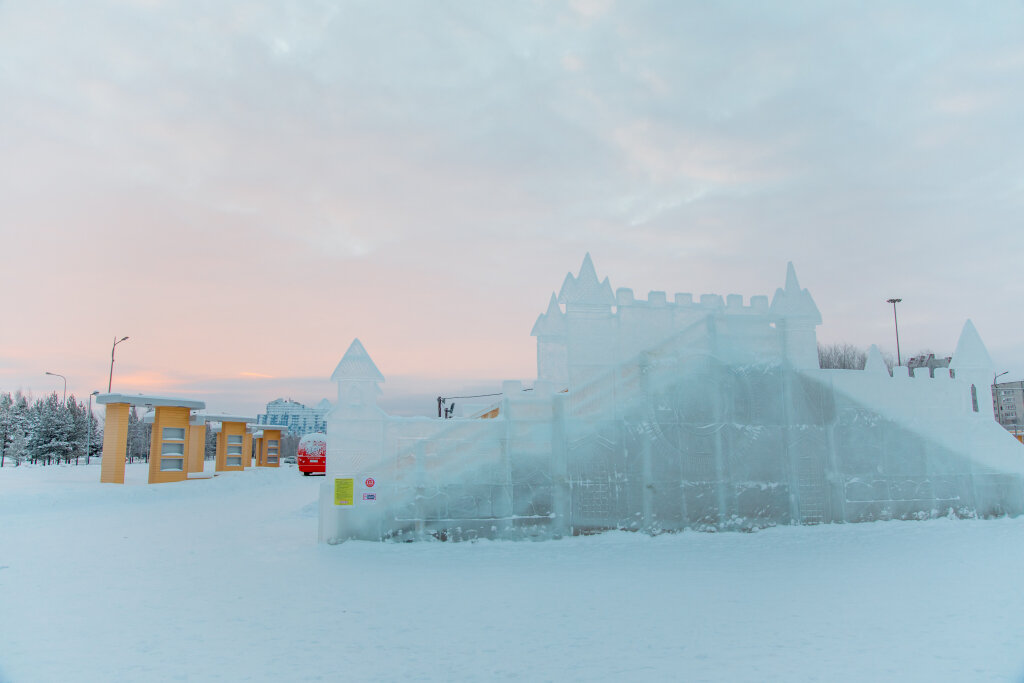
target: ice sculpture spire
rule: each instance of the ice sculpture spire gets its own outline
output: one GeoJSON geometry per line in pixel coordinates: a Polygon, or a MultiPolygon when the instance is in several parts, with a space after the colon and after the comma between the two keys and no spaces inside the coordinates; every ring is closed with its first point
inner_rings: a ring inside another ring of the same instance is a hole
{"type": "Polygon", "coordinates": [[[889,371],[885,362],[877,345],[872,344],[868,351],[864,371],[870,374],[879,375],[883,373],[889,377],[889,371]]]}
{"type": "Polygon", "coordinates": [[[562,313],[555,294],[552,293],[549,301],[549,305],[546,312],[540,315],[534,325],[531,331],[531,336],[541,337],[542,336],[557,336],[564,335],[567,330],[564,314],[562,313]]]}
{"type": "Polygon", "coordinates": [[[574,277],[571,272],[567,274],[559,293],[557,301],[568,306],[609,308],[615,305],[615,299],[608,277],[599,282],[589,251],[585,256],[578,275],[574,277]]]}
{"type": "Polygon", "coordinates": [[[351,344],[331,375],[331,380],[338,383],[338,407],[346,412],[363,409],[368,406],[376,407],[376,396],[382,393],[378,384],[386,381],[357,337],[351,344]]]}
{"type": "Polygon", "coordinates": [[[342,357],[331,376],[331,381],[358,380],[364,381],[385,382],[384,378],[357,337],[342,357]]]}
{"type": "Polygon", "coordinates": [[[822,322],[820,313],[812,297],[807,289],[801,289],[793,263],[788,262],[785,287],[777,289],[772,301],[770,310],[773,315],[791,318],[803,318],[811,321],[816,325],[822,322]]]}
{"type": "Polygon", "coordinates": [[[984,344],[971,320],[967,319],[964,325],[949,367],[957,371],[964,370],[982,370],[991,374],[994,370],[994,365],[984,344]]]}

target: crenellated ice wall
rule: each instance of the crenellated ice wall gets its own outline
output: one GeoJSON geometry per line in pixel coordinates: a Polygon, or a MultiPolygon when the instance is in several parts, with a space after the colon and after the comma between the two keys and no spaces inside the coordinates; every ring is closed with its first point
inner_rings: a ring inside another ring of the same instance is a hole
{"type": "Polygon", "coordinates": [[[1024,510],[1024,449],[994,421],[988,391],[993,369],[983,343],[968,320],[948,371],[914,378],[899,371],[892,377],[874,346],[864,371],[818,369],[816,329],[822,320],[810,293],[800,287],[791,264],[784,285],[772,297],[704,296],[650,294],[644,302],[598,278],[588,254],[577,276],[570,273],[533,328],[538,347],[538,378],[527,392],[519,382],[505,382],[494,419],[399,418],[386,415],[376,404],[384,378],[358,340],[353,342],[331,377],[338,383],[338,403],[328,419],[328,475],[320,494],[320,540],[365,539],[546,538],[618,528],[655,532],[687,529],[754,529],[773,524],[930,517],[1017,514],[1024,510]],[[352,501],[337,498],[350,479],[352,501]]]}

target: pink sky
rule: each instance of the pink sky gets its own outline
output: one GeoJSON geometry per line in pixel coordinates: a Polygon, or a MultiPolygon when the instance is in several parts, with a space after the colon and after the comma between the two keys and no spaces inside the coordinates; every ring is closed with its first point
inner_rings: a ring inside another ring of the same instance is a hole
{"type": "Polygon", "coordinates": [[[771,295],[792,259],[824,316],[818,339],[895,349],[888,297],[900,296],[901,349],[951,354],[964,319],[972,317],[1006,379],[1024,378],[1024,351],[1019,322],[1024,203],[1024,43],[1019,37],[1024,5],[1005,3],[967,10],[954,3],[721,8],[699,3],[389,4],[337,2],[324,4],[108,2],[86,5],[9,0],[0,5],[0,274],[4,304],[0,335],[0,391],[59,392],[63,373],[77,396],[106,387],[111,340],[120,335],[114,390],[178,394],[206,400],[211,410],[256,412],[277,395],[312,403],[333,393],[327,378],[352,339],[358,336],[388,380],[384,395],[417,394],[416,405],[431,395],[535,376],[535,345],[528,332],[551,294],[588,251],[614,288],[771,295]]]}

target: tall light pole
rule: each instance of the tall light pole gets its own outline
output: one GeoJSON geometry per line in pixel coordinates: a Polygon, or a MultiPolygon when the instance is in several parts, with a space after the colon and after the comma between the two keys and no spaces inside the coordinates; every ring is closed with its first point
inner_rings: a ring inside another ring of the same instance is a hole
{"type": "Polygon", "coordinates": [[[111,357],[110,374],[108,380],[108,393],[110,393],[112,385],[112,374],[114,362],[114,355],[116,347],[118,344],[129,339],[128,335],[118,340],[115,335],[115,340],[112,347],[111,357]]]}
{"type": "Polygon", "coordinates": [[[902,365],[901,361],[898,334],[898,322],[896,312],[896,304],[903,300],[900,298],[891,298],[886,300],[893,305],[897,350],[897,367],[902,365]]]}
{"type": "Polygon", "coordinates": [[[89,404],[87,420],[88,427],[87,428],[87,437],[86,460],[87,466],[90,462],[91,440],[91,430],[93,418],[91,404],[93,396],[98,395],[100,391],[95,390],[89,394],[89,404]]]}
{"type": "Polygon", "coordinates": [[[53,373],[48,371],[44,373],[47,375],[60,377],[64,381],[63,397],[62,401],[66,404],[66,377],[57,373],[53,373]]]}

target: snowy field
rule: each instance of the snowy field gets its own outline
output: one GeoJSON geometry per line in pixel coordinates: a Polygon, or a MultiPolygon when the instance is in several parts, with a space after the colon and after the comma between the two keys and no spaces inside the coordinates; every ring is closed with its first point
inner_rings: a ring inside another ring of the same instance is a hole
{"type": "Polygon", "coordinates": [[[323,479],[302,477],[293,467],[231,473],[208,480],[145,486],[145,465],[129,465],[126,486],[100,485],[98,465],[0,469],[0,682],[40,681],[577,680],[802,681],[1024,681],[1024,520],[908,522],[777,528],[754,534],[687,533],[654,537],[623,533],[557,541],[394,544],[352,542],[333,547],[316,545],[316,488],[323,479]]]}

